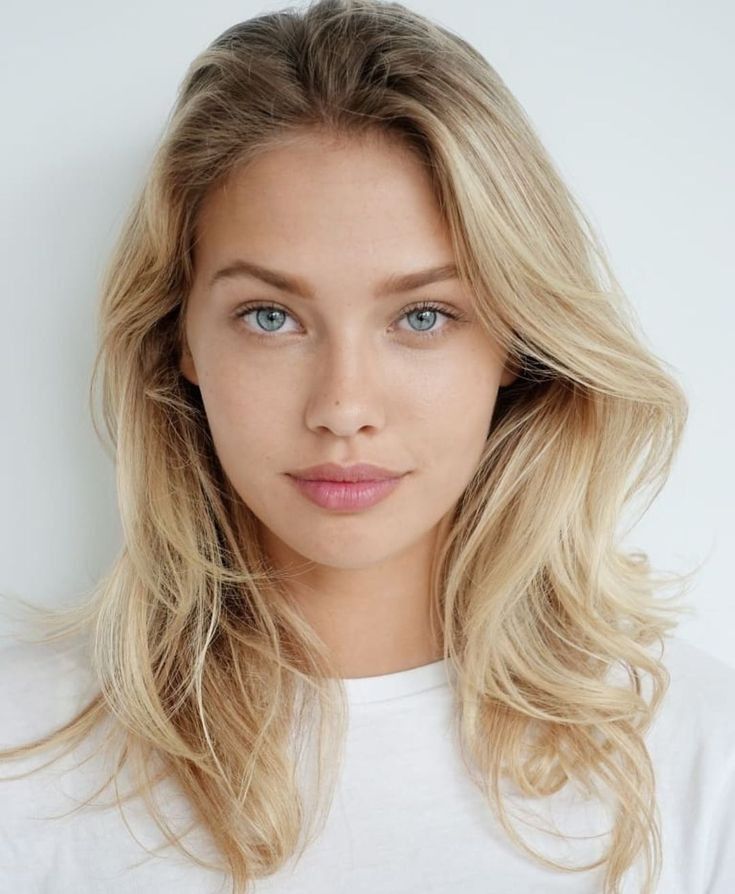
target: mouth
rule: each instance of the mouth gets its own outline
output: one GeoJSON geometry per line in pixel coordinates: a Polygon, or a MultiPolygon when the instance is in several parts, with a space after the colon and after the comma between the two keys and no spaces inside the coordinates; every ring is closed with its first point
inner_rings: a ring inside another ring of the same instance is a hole
{"type": "Polygon", "coordinates": [[[325,479],[306,479],[288,475],[301,494],[320,507],[332,510],[353,511],[366,509],[379,503],[397,488],[402,480],[408,473],[404,475],[374,480],[365,479],[356,481],[341,481],[325,479]]]}

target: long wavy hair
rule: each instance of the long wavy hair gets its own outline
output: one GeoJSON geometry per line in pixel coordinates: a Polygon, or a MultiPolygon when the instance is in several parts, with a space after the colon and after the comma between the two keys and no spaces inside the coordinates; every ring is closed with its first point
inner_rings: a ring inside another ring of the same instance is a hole
{"type": "Polygon", "coordinates": [[[513,95],[481,54],[460,37],[396,2],[321,0],[299,10],[291,7],[236,24],[217,37],[188,67],[145,179],[105,270],[99,309],[99,347],[91,380],[91,398],[101,370],[103,415],[115,460],[124,543],[108,574],[72,609],[42,609],[43,641],[86,635],[97,693],[70,721],[42,738],[0,752],[4,760],[81,742],[108,719],[118,732],[121,754],[108,784],[125,764],[137,768],[135,795],[149,796],[162,775],[179,785],[222,859],[214,864],[189,851],[159,805],[149,801],[152,816],[171,842],[203,865],[224,867],[236,892],[302,853],[324,827],[340,765],[348,710],[343,686],[324,646],[289,595],[287,575],[271,565],[259,539],[257,520],[240,498],[218,463],[199,390],[179,372],[197,216],[204,197],[242,164],[306,129],[352,138],[378,133],[404,141],[427,166],[463,279],[471,285],[478,317],[520,373],[514,383],[500,390],[481,461],[454,511],[451,528],[432,564],[432,623],[438,625],[453,678],[458,738],[467,771],[515,844],[543,864],[572,872],[605,865],[604,893],[613,894],[641,852],[645,859],[644,894],[654,891],[662,859],[655,775],[644,737],[670,682],[662,656],[664,636],[677,625],[690,575],[654,572],[646,554],[622,549],[621,539],[655,498],[668,477],[687,417],[687,398],[666,364],[645,344],[634,312],[613,274],[601,245],[513,95]],[[609,848],[596,863],[564,866],[531,849],[510,822],[500,783],[506,781],[522,796],[546,797],[575,782],[591,797],[611,791],[616,801],[609,848]],[[317,800],[309,805],[294,772],[311,730],[316,730],[317,800]],[[642,496],[644,505],[621,532],[622,513],[642,496]],[[625,670],[625,686],[607,676],[618,666],[625,670]],[[660,591],[674,583],[678,593],[665,599],[660,591]],[[651,699],[644,698],[643,677],[651,680],[651,699]]]}

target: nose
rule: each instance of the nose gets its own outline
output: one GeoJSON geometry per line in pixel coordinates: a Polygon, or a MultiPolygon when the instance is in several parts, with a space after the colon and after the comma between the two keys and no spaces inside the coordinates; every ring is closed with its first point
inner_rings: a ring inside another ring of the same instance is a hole
{"type": "Polygon", "coordinates": [[[386,416],[384,370],[376,346],[369,345],[366,340],[357,345],[357,339],[344,339],[324,349],[323,355],[315,362],[312,382],[308,383],[305,413],[305,423],[311,430],[326,429],[341,437],[348,437],[366,427],[379,429],[384,425],[386,416]]]}

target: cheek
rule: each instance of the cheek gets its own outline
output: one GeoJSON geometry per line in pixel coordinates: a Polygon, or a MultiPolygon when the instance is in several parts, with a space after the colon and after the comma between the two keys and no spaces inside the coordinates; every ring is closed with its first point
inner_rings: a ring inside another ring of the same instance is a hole
{"type": "Polygon", "coordinates": [[[424,414],[428,420],[434,423],[444,438],[455,438],[458,445],[475,441],[478,437],[483,441],[488,432],[500,382],[501,371],[493,364],[489,363],[486,355],[478,352],[468,352],[443,370],[444,374],[433,376],[424,401],[424,414]]]}
{"type": "Polygon", "coordinates": [[[478,468],[486,443],[497,393],[496,371],[465,363],[453,367],[453,375],[442,380],[437,378],[428,398],[423,403],[414,441],[427,482],[431,481],[431,486],[424,489],[425,511],[435,506],[448,506],[460,497],[478,468]]]}
{"type": "Polygon", "coordinates": [[[209,374],[200,380],[200,390],[215,448],[225,470],[230,474],[238,468],[248,470],[256,459],[261,463],[267,460],[273,448],[284,442],[287,425],[293,413],[294,390],[278,385],[271,377],[254,375],[253,371],[222,362],[210,370],[209,374]]]}

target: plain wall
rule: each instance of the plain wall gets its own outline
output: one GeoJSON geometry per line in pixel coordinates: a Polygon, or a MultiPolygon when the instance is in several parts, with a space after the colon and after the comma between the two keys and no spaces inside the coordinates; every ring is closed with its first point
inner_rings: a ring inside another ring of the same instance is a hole
{"type": "MultiPolygon", "coordinates": [[[[692,403],[688,428],[669,483],[625,542],[648,553],[655,567],[680,572],[705,561],[689,597],[696,615],[683,618],[678,634],[733,664],[735,614],[730,566],[734,529],[732,360],[735,317],[733,298],[733,182],[735,85],[735,7],[729,2],[488,2],[413,2],[407,4],[470,40],[489,60],[522,104],[571,189],[601,235],[614,268],[635,307],[649,346],[672,367],[692,403]]],[[[0,365],[3,401],[0,446],[0,592],[51,605],[77,600],[90,590],[121,547],[113,465],[95,436],[88,411],[88,388],[95,348],[95,319],[100,274],[133,196],[137,193],[184,71],[193,57],[229,25],[282,5],[250,3],[183,4],[165,0],[111,4],[40,2],[4,8],[0,47],[3,135],[0,142],[2,306],[0,365]]]]}

